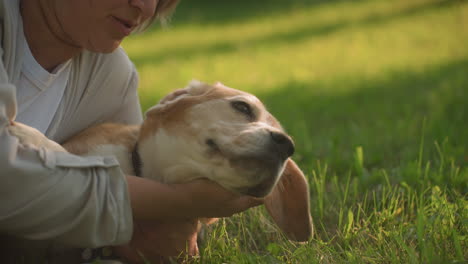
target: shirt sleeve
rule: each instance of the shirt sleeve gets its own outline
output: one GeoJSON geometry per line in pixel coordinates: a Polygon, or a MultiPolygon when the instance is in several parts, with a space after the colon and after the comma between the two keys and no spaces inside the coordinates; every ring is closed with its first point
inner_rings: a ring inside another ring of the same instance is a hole
{"type": "Polygon", "coordinates": [[[0,193],[2,200],[0,204],[0,231],[24,238],[38,240],[51,240],[73,246],[88,247],[123,244],[131,238],[133,224],[126,179],[114,157],[81,157],[61,152],[55,152],[42,148],[34,148],[21,145],[16,137],[9,134],[6,128],[14,118],[16,109],[15,87],[9,81],[3,65],[0,61],[0,193]]]}

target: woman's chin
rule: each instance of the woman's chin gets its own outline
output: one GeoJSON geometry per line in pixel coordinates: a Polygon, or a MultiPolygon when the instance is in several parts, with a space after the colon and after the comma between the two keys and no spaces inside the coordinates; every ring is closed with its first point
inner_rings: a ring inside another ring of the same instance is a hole
{"type": "Polygon", "coordinates": [[[88,50],[92,52],[101,53],[111,53],[117,49],[120,45],[122,41],[123,40],[113,40],[115,41],[110,41],[107,43],[100,43],[96,45],[90,45],[92,46],[85,48],[88,50]]]}

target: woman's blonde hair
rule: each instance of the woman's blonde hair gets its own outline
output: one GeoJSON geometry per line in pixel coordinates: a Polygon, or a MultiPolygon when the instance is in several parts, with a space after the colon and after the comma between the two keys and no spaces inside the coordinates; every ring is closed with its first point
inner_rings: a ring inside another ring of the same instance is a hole
{"type": "Polygon", "coordinates": [[[170,17],[174,11],[176,7],[179,2],[179,0],[159,0],[157,4],[156,9],[153,16],[135,30],[137,32],[141,32],[148,28],[155,20],[159,21],[161,24],[165,25],[170,17]]]}

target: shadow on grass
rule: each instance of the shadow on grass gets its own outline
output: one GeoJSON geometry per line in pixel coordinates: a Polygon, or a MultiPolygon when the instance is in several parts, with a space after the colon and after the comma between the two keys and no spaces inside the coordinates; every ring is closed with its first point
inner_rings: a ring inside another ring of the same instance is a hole
{"type": "Polygon", "coordinates": [[[459,2],[456,0],[446,0],[448,1],[434,2],[411,6],[406,9],[383,15],[371,15],[355,21],[347,20],[341,20],[329,24],[319,25],[311,18],[310,23],[294,28],[287,32],[279,32],[272,34],[260,36],[256,38],[247,39],[243,39],[238,42],[227,41],[223,41],[221,35],[219,42],[204,46],[189,46],[182,48],[172,48],[161,50],[154,50],[149,49],[143,56],[132,56],[133,62],[139,66],[143,66],[147,64],[160,63],[169,60],[191,59],[195,57],[201,57],[207,55],[219,55],[235,51],[241,47],[245,47],[247,45],[251,47],[267,45],[274,45],[289,44],[300,41],[324,36],[342,30],[352,27],[360,27],[377,26],[389,22],[394,19],[399,18],[412,16],[435,9],[453,6],[459,2]]]}
{"type": "MultiPolygon", "coordinates": [[[[456,166],[465,166],[467,161],[468,135],[468,58],[428,68],[420,72],[393,72],[377,80],[352,79],[348,80],[336,80],[326,83],[291,83],[277,87],[270,92],[256,95],[262,99],[270,110],[293,136],[298,146],[296,158],[300,164],[309,167],[318,160],[328,164],[331,170],[342,178],[353,168],[355,148],[362,145],[364,152],[364,167],[370,170],[383,168],[389,170],[417,161],[422,140],[424,140],[424,160],[431,162],[433,168],[439,165],[441,157],[437,152],[433,142],[438,142],[443,150],[443,159],[453,159],[456,166]],[[338,94],[332,91],[351,91],[338,94]]],[[[466,191],[466,182],[456,187],[466,191]]],[[[451,184],[440,179],[442,185],[451,184]]]]}
{"type": "Polygon", "coordinates": [[[292,10],[340,2],[346,2],[343,0],[290,0],[286,1],[282,0],[244,0],[230,1],[208,0],[189,1],[181,0],[176,10],[171,23],[175,25],[179,25],[195,23],[200,24],[223,24],[242,21],[249,19],[256,19],[262,16],[266,15],[270,16],[275,15],[281,16],[281,14],[292,10]]]}

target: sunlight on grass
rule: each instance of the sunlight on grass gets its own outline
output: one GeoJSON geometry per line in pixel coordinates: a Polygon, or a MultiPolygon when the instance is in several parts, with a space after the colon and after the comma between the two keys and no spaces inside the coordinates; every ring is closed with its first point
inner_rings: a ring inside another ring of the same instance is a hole
{"type": "MultiPolygon", "coordinates": [[[[195,78],[211,82],[220,80],[231,86],[250,91],[269,90],[281,84],[293,81],[309,82],[318,80],[325,81],[338,77],[363,78],[374,78],[386,73],[388,70],[406,68],[415,70],[446,61],[454,57],[468,57],[468,51],[465,47],[468,39],[468,32],[461,20],[467,18],[468,8],[455,3],[443,4],[426,3],[388,2],[373,1],[360,4],[343,3],[322,7],[317,10],[312,6],[308,9],[284,14],[280,17],[270,18],[263,18],[258,22],[243,23],[219,26],[213,25],[184,26],[170,28],[164,31],[159,30],[127,41],[124,46],[139,69],[141,76],[141,90],[144,95],[156,93],[159,97],[168,91],[183,86],[191,79],[195,78]]],[[[143,96],[143,104],[146,108],[155,102],[146,102],[143,96]]]]}

